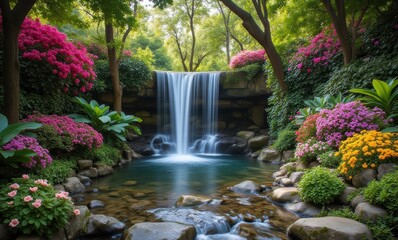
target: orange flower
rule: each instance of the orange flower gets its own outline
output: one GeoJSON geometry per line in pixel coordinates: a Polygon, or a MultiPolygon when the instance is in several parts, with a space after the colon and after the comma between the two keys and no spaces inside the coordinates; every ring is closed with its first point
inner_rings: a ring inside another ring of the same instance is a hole
{"type": "Polygon", "coordinates": [[[368,167],[367,163],[363,163],[362,166],[364,169],[368,168],[368,167]]]}

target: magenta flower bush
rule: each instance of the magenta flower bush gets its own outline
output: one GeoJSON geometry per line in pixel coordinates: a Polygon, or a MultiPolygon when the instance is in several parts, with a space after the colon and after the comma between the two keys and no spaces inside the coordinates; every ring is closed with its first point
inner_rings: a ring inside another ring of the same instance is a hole
{"type": "Polygon", "coordinates": [[[22,166],[30,169],[39,166],[43,168],[44,168],[49,165],[52,161],[52,157],[50,155],[48,150],[39,145],[38,141],[34,138],[26,136],[18,135],[8,143],[6,145],[2,146],[2,149],[7,151],[12,150],[32,149],[37,155],[32,157],[30,162],[20,164],[22,165],[22,166]]]}
{"type": "Polygon", "coordinates": [[[256,63],[263,63],[266,59],[265,54],[265,50],[261,49],[263,50],[258,50],[254,51],[246,50],[240,52],[236,55],[232,57],[230,61],[229,66],[231,69],[235,69],[249,64],[256,63]]]}
{"type": "Polygon", "coordinates": [[[326,109],[322,110],[319,117],[316,121],[317,132],[316,133],[318,140],[325,141],[332,147],[337,148],[339,147],[341,141],[353,136],[355,132],[358,133],[364,130],[378,130],[387,125],[390,121],[386,119],[386,114],[380,109],[376,107],[371,110],[358,101],[353,102],[337,104],[335,108],[331,110],[326,109]]]}
{"type": "Polygon", "coordinates": [[[311,138],[302,143],[298,143],[294,154],[294,157],[304,162],[305,163],[309,163],[313,161],[317,160],[317,156],[323,153],[331,150],[331,147],[325,142],[319,141],[315,138],[311,138]]]}
{"type": "MultiPolygon", "coordinates": [[[[89,54],[84,46],[80,44],[74,44],[67,40],[67,36],[56,29],[56,28],[49,25],[42,25],[38,19],[34,20],[26,18],[22,24],[18,40],[18,45],[21,56],[21,84],[26,88],[41,91],[45,90],[46,92],[61,91],[76,94],[88,91],[92,89],[96,75],[93,68],[94,64],[93,59],[94,55],[89,54]]],[[[0,27],[2,21],[0,17],[0,27]]]]}
{"type": "Polygon", "coordinates": [[[30,115],[22,121],[35,121],[43,124],[43,127],[38,130],[38,139],[41,144],[50,150],[62,150],[68,152],[81,149],[90,149],[100,147],[103,142],[103,138],[101,134],[85,123],[80,123],[76,122],[71,118],[67,116],[49,115],[30,115]]]}
{"type": "Polygon", "coordinates": [[[339,52],[341,51],[341,45],[336,32],[332,25],[324,29],[310,41],[309,45],[300,47],[292,58],[290,62],[295,64],[292,67],[305,72],[309,74],[314,71],[317,66],[328,65],[333,57],[339,52]]]}
{"type": "Polygon", "coordinates": [[[67,192],[62,191],[58,192],[44,179],[39,179],[35,180],[24,174],[21,178],[14,178],[12,183],[0,186],[0,214],[4,223],[6,223],[11,231],[26,234],[36,234],[40,236],[45,236],[51,239],[54,239],[50,236],[60,229],[65,226],[71,216],[80,214],[79,209],[74,209],[73,204],[67,192]]]}

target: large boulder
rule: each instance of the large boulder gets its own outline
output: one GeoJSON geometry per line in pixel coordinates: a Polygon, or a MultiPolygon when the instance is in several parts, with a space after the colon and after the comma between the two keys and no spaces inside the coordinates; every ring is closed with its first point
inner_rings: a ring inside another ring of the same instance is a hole
{"type": "Polygon", "coordinates": [[[271,195],[271,200],[282,203],[287,202],[292,202],[299,199],[298,193],[298,189],[295,187],[282,187],[284,188],[279,188],[274,190],[271,195]]]}
{"type": "Polygon", "coordinates": [[[105,207],[105,205],[102,201],[98,200],[92,200],[87,204],[89,205],[87,205],[89,209],[97,208],[101,208],[105,207]]]}
{"type": "Polygon", "coordinates": [[[124,240],[194,240],[196,236],[196,228],[192,225],[187,225],[179,223],[171,222],[145,222],[141,223],[138,223],[131,227],[126,231],[124,240]]]}
{"type": "Polygon", "coordinates": [[[72,215],[69,220],[69,224],[68,224],[64,227],[65,229],[65,233],[67,237],[67,239],[75,239],[78,237],[83,235],[84,231],[87,227],[88,221],[89,221],[90,213],[89,209],[85,206],[75,206],[75,209],[79,209],[80,213],[79,215],[72,215]]]}
{"type": "Polygon", "coordinates": [[[362,187],[366,187],[371,181],[376,179],[376,171],[372,169],[366,169],[353,176],[352,182],[353,186],[358,188],[362,187]]]}
{"type": "Polygon", "coordinates": [[[125,228],[125,224],[113,217],[109,217],[101,214],[96,214],[94,215],[90,215],[85,233],[85,235],[89,235],[105,233],[113,233],[122,232],[125,228]]]}
{"type": "Polygon", "coordinates": [[[203,196],[186,195],[182,195],[177,199],[176,206],[179,207],[187,207],[210,203],[212,200],[213,199],[203,196]]]}
{"type": "Polygon", "coordinates": [[[86,170],[92,168],[93,164],[93,161],[91,160],[78,160],[77,162],[79,170],[86,170]]]}
{"type": "Polygon", "coordinates": [[[237,134],[238,137],[248,140],[253,137],[254,137],[255,133],[252,131],[239,131],[237,134]]]}
{"type": "Polygon", "coordinates": [[[305,173],[303,172],[295,172],[291,173],[290,177],[293,183],[298,183],[301,179],[305,173]]]}
{"type": "Polygon", "coordinates": [[[243,155],[245,154],[249,151],[247,147],[248,146],[247,143],[235,143],[237,144],[233,144],[227,148],[225,152],[226,154],[237,155],[243,155]]]}
{"type": "Polygon", "coordinates": [[[300,202],[296,203],[289,203],[285,205],[285,208],[288,210],[300,215],[313,217],[314,216],[318,215],[321,211],[321,209],[311,204],[310,204],[303,202],[300,202]]]}
{"type": "Polygon", "coordinates": [[[254,138],[249,139],[248,144],[251,150],[252,151],[256,151],[262,148],[263,147],[267,146],[269,142],[269,137],[264,135],[259,135],[261,136],[252,137],[254,138]]]}
{"type": "Polygon", "coordinates": [[[377,179],[379,180],[386,174],[395,170],[396,168],[397,170],[398,165],[394,163],[388,163],[384,164],[380,164],[379,166],[378,169],[377,179]]]}
{"type": "Polygon", "coordinates": [[[376,222],[379,218],[384,217],[388,215],[388,213],[385,209],[372,205],[371,204],[366,202],[361,202],[363,203],[359,203],[355,209],[355,214],[359,216],[360,219],[376,222]]]}
{"type": "Polygon", "coordinates": [[[338,201],[343,204],[348,204],[349,202],[349,196],[356,191],[357,191],[357,188],[349,186],[347,186],[344,190],[342,194],[338,197],[338,201]]]}
{"type": "Polygon", "coordinates": [[[365,199],[363,195],[359,195],[355,197],[351,200],[350,205],[353,209],[357,209],[356,208],[360,203],[365,202],[365,199]]]}
{"type": "Polygon", "coordinates": [[[262,161],[268,162],[271,161],[280,161],[281,157],[281,156],[280,152],[274,149],[270,148],[266,148],[264,149],[263,149],[257,159],[257,160],[262,161]]]}
{"type": "Polygon", "coordinates": [[[65,189],[66,192],[67,190],[70,194],[74,194],[81,193],[85,192],[85,187],[80,181],[77,177],[69,177],[71,178],[67,178],[65,182],[61,185],[63,185],[65,189]]]}
{"type": "Polygon", "coordinates": [[[286,150],[282,152],[282,157],[281,161],[285,162],[293,157],[294,157],[294,150],[286,150]]]}
{"type": "Polygon", "coordinates": [[[244,193],[257,193],[261,191],[261,186],[258,184],[252,181],[248,180],[245,181],[235,185],[232,187],[231,188],[232,191],[244,193]]]}
{"type": "Polygon", "coordinates": [[[0,239],[5,240],[10,240],[15,239],[15,237],[9,230],[9,226],[5,224],[0,224],[0,239]]]}
{"type": "Polygon", "coordinates": [[[350,240],[354,240],[373,239],[371,233],[365,224],[350,219],[338,217],[323,217],[321,218],[302,218],[293,223],[288,229],[288,237],[292,239],[299,240],[322,240],[327,239],[350,240]]]}
{"type": "Polygon", "coordinates": [[[113,173],[113,169],[112,166],[110,166],[103,164],[96,164],[95,167],[97,168],[98,172],[98,176],[104,176],[109,175],[113,173]]]}
{"type": "Polygon", "coordinates": [[[97,178],[98,176],[98,169],[96,168],[92,168],[94,167],[90,168],[86,170],[84,170],[78,173],[78,175],[83,176],[85,176],[91,178],[97,178]]]}

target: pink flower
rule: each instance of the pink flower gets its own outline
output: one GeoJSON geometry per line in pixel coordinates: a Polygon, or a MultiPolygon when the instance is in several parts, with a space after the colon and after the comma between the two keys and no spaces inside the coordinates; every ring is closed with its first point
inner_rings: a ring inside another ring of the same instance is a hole
{"type": "Polygon", "coordinates": [[[38,187],[31,187],[28,189],[32,192],[36,192],[38,189],[38,187]]]}
{"type": "Polygon", "coordinates": [[[41,205],[42,200],[40,199],[36,199],[34,203],[31,204],[36,208],[39,208],[41,205]]]}
{"type": "Polygon", "coordinates": [[[299,63],[297,66],[298,69],[301,69],[303,67],[303,63],[299,63]]]}
{"type": "Polygon", "coordinates": [[[25,174],[23,174],[22,177],[24,179],[29,179],[29,175],[25,174]]]}
{"type": "Polygon", "coordinates": [[[41,185],[45,187],[49,186],[49,183],[48,185],[47,180],[39,179],[37,180],[33,183],[41,185]]]}
{"type": "Polygon", "coordinates": [[[24,201],[27,202],[29,202],[33,200],[32,196],[28,195],[29,196],[24,197],[24,201]]]}
{"type": "Polygon", "coordinates": [[[69,196],[69,192],[61,191],[55,194],[55,196],[56,198],[61,199],[67,199],[67,200],[71,198],[67,196],[69,196]]]}
{"type": "Polygon", "coordinates": [[[312,71],[311,68],[307,68],[307,72],[309,75],[312,71]]]}
{"type": "Polygon", "coordinates": [[[81,214],[80,210],[78,209],[74,209],[73,213],[76,215],[76,216],[81,214]]]}
{"type": "Polygon", "coordinates": [[[12,219],[10,223],[9,222],[9,226],[14,228],[15,227],[16,227],[19,223],[18,219],[12,219]]]}
{"type": "Polygon", "coordinates": [[[17,193],[17,191],[15,190],[12,191],[7,194],[9,197],[14,197],[17,193]]]}
{"type": "Polygon", "coordinates": [[[10,206],[13,205],[14,202],[12,201],[6,203],[10,206]]]}
{"type": "Polygon", "coordinates": [[[20,188],[20,186],[16,183],[14,183],[10,185],[9,188],[15,190],[20,188]]]}

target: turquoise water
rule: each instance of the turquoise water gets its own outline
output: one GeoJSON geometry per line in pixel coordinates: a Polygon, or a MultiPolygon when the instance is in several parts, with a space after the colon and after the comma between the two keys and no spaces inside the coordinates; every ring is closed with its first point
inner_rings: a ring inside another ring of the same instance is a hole
{"type": "Polygon", "coordinates": [[[137,190],[153,190],[155,193],[163,198],[167,197],[169,201],[174,203],[178,196],[185,194],[192,194],[211,195],[221,188],[235,184],[245,180],[252,180],[260,184],[272,184],[272,173],[278,170],[279,166],[275,164],[265,163],[254,160],[245,159],[243,156],[197,155],[172,155],[168,156],[159,156],[151,157],[135,160],[128,164],[116,169],[112,175],[94,180],[96,186],[105,186],[114,188],[118,188],[128,181],[135,181],[138,183],[130,188],[137,190]]]}

